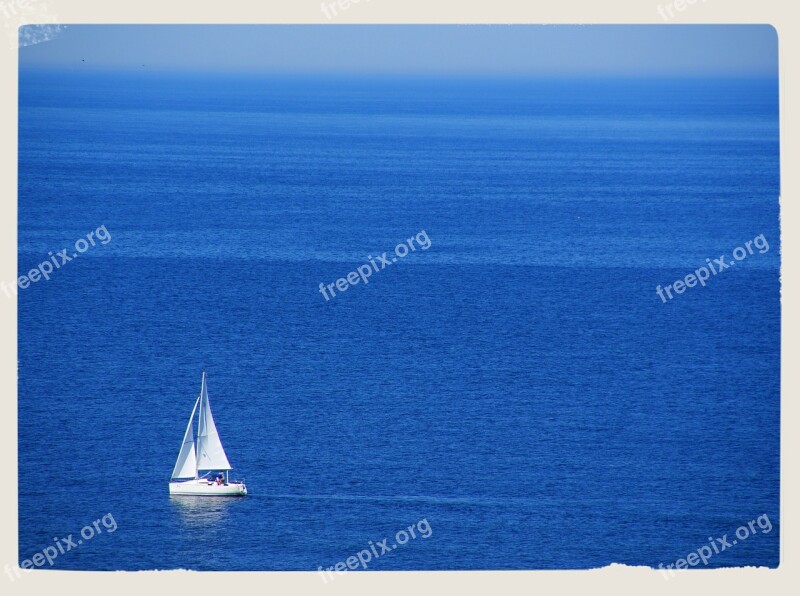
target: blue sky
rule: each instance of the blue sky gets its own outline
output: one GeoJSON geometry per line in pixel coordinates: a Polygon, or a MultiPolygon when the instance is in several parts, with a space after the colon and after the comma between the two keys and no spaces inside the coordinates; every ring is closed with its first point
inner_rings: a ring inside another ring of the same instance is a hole
{"type": "Polygon", "coordinates": [[[567,76],[571,75],[614,76],[702,76],[777,75],[777,33],[769,25],[515,25],[410,25],[69,25],[52,41],[19,48],[21,68],[129,70],[143,68],[172,71],[254,72],[349,74],[489,74],[567,76]]]}

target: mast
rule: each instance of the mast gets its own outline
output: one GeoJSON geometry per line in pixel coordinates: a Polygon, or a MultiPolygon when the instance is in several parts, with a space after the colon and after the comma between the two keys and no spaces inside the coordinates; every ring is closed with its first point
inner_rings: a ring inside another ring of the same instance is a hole
{"type": "MultiPolygon", "coordinates": [[[[199,449],[200,431],[200,424],[198,420],[198,424],[197,437],[195,443],[196,454],[195,463],[195,479],[199,479],[199,451],[196,451],[199,449]]],[[[198,400],[200,403],[199,413],[203,411],[203,406],[202,399],[204,394],[205,378],[205,371],[203,370],[202,374],[201,387],[201,391],[200,396],[198,400]]]]}

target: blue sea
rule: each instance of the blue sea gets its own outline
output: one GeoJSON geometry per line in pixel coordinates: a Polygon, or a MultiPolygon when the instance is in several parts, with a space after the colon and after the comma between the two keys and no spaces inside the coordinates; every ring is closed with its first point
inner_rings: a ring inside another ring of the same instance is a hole
{"type": "Polygon", "coordinates": [[[388,538],[389,551],[370,560],[367,570],[585,569],[611,564],[665,566],[725,536],[731,545],[696,567],[779,565],[780,315],[779,142],[777,80],[759,79],[458,78],[312,77],[136,72],[45,71],[20,71],[18,271],[21,277],[66,248],[70,260],[19,291],[19,561],[110,514],[116,522],[43,566],[79,570],[315,570],[330,567],[388,538]],[[205,369],[216,423],[236,477],[246,480],[250,494],[244,499],[170,498],[167,485],[205,369]],[[421,232],[431,241],[426,251],[419,247],[327,300],[320,290],[421,232]],[[666,300],[656,292],[722,257],[732,265],[666,300]],[[431,530],[399,545],[398,533],[422,522],[431,530]],[[749,536],[732,543],[743,525],[749,536]]]}

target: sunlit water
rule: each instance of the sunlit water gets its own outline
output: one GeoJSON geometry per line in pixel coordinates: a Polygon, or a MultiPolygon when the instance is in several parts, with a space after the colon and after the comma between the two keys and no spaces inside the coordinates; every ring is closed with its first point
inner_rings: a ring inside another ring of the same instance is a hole
{"type": "Polygon", "coordinates": [[[668,564],[765,513],[774,526],[711,558],[709,566],[779,564],[779,341],[778,119],[774,81],[437,81],[260,79],[111,74],[90,76],[22,72],[20,90],[19,275],[103,225],[111,235],[19,295],[20,560],[110,512],[119,524],[55,559],[60,569],[314,569],[333,565],[425,518],[433,531],[375,559],[368,569],[523,569],[668,564]],[[245,499],[170,498],[166,486],[205,367],[211,403],[228,456],[251,492],[245,499]],[[762,233],[770,246],[664,304],[655,291],[762,233]],[[327,302],[318,289],[423,230],[432,242],[327,302]]]}

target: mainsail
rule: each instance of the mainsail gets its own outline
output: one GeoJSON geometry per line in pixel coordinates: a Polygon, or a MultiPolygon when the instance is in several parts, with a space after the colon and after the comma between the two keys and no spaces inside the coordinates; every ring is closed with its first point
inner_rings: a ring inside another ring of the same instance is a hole
{"type": "Polygon", "coordinates": [[[202,380],[201,393],[199,398],[200,404],[197,445],[197,470],[230,470],[231,466],[226,456],[217,431],[210,407],[206,385],[205,374],[204,371],[202,380]]]}
{"type": "Polygon", "coordinates": [[[196,459],[193,422],[196,410],[200,401],[200,397],[198,397],[192,412],[184,437],[181,449],[174,469],[172,473],[172,478],[196,478],[197,474],[197,466],[196,459]]]}

